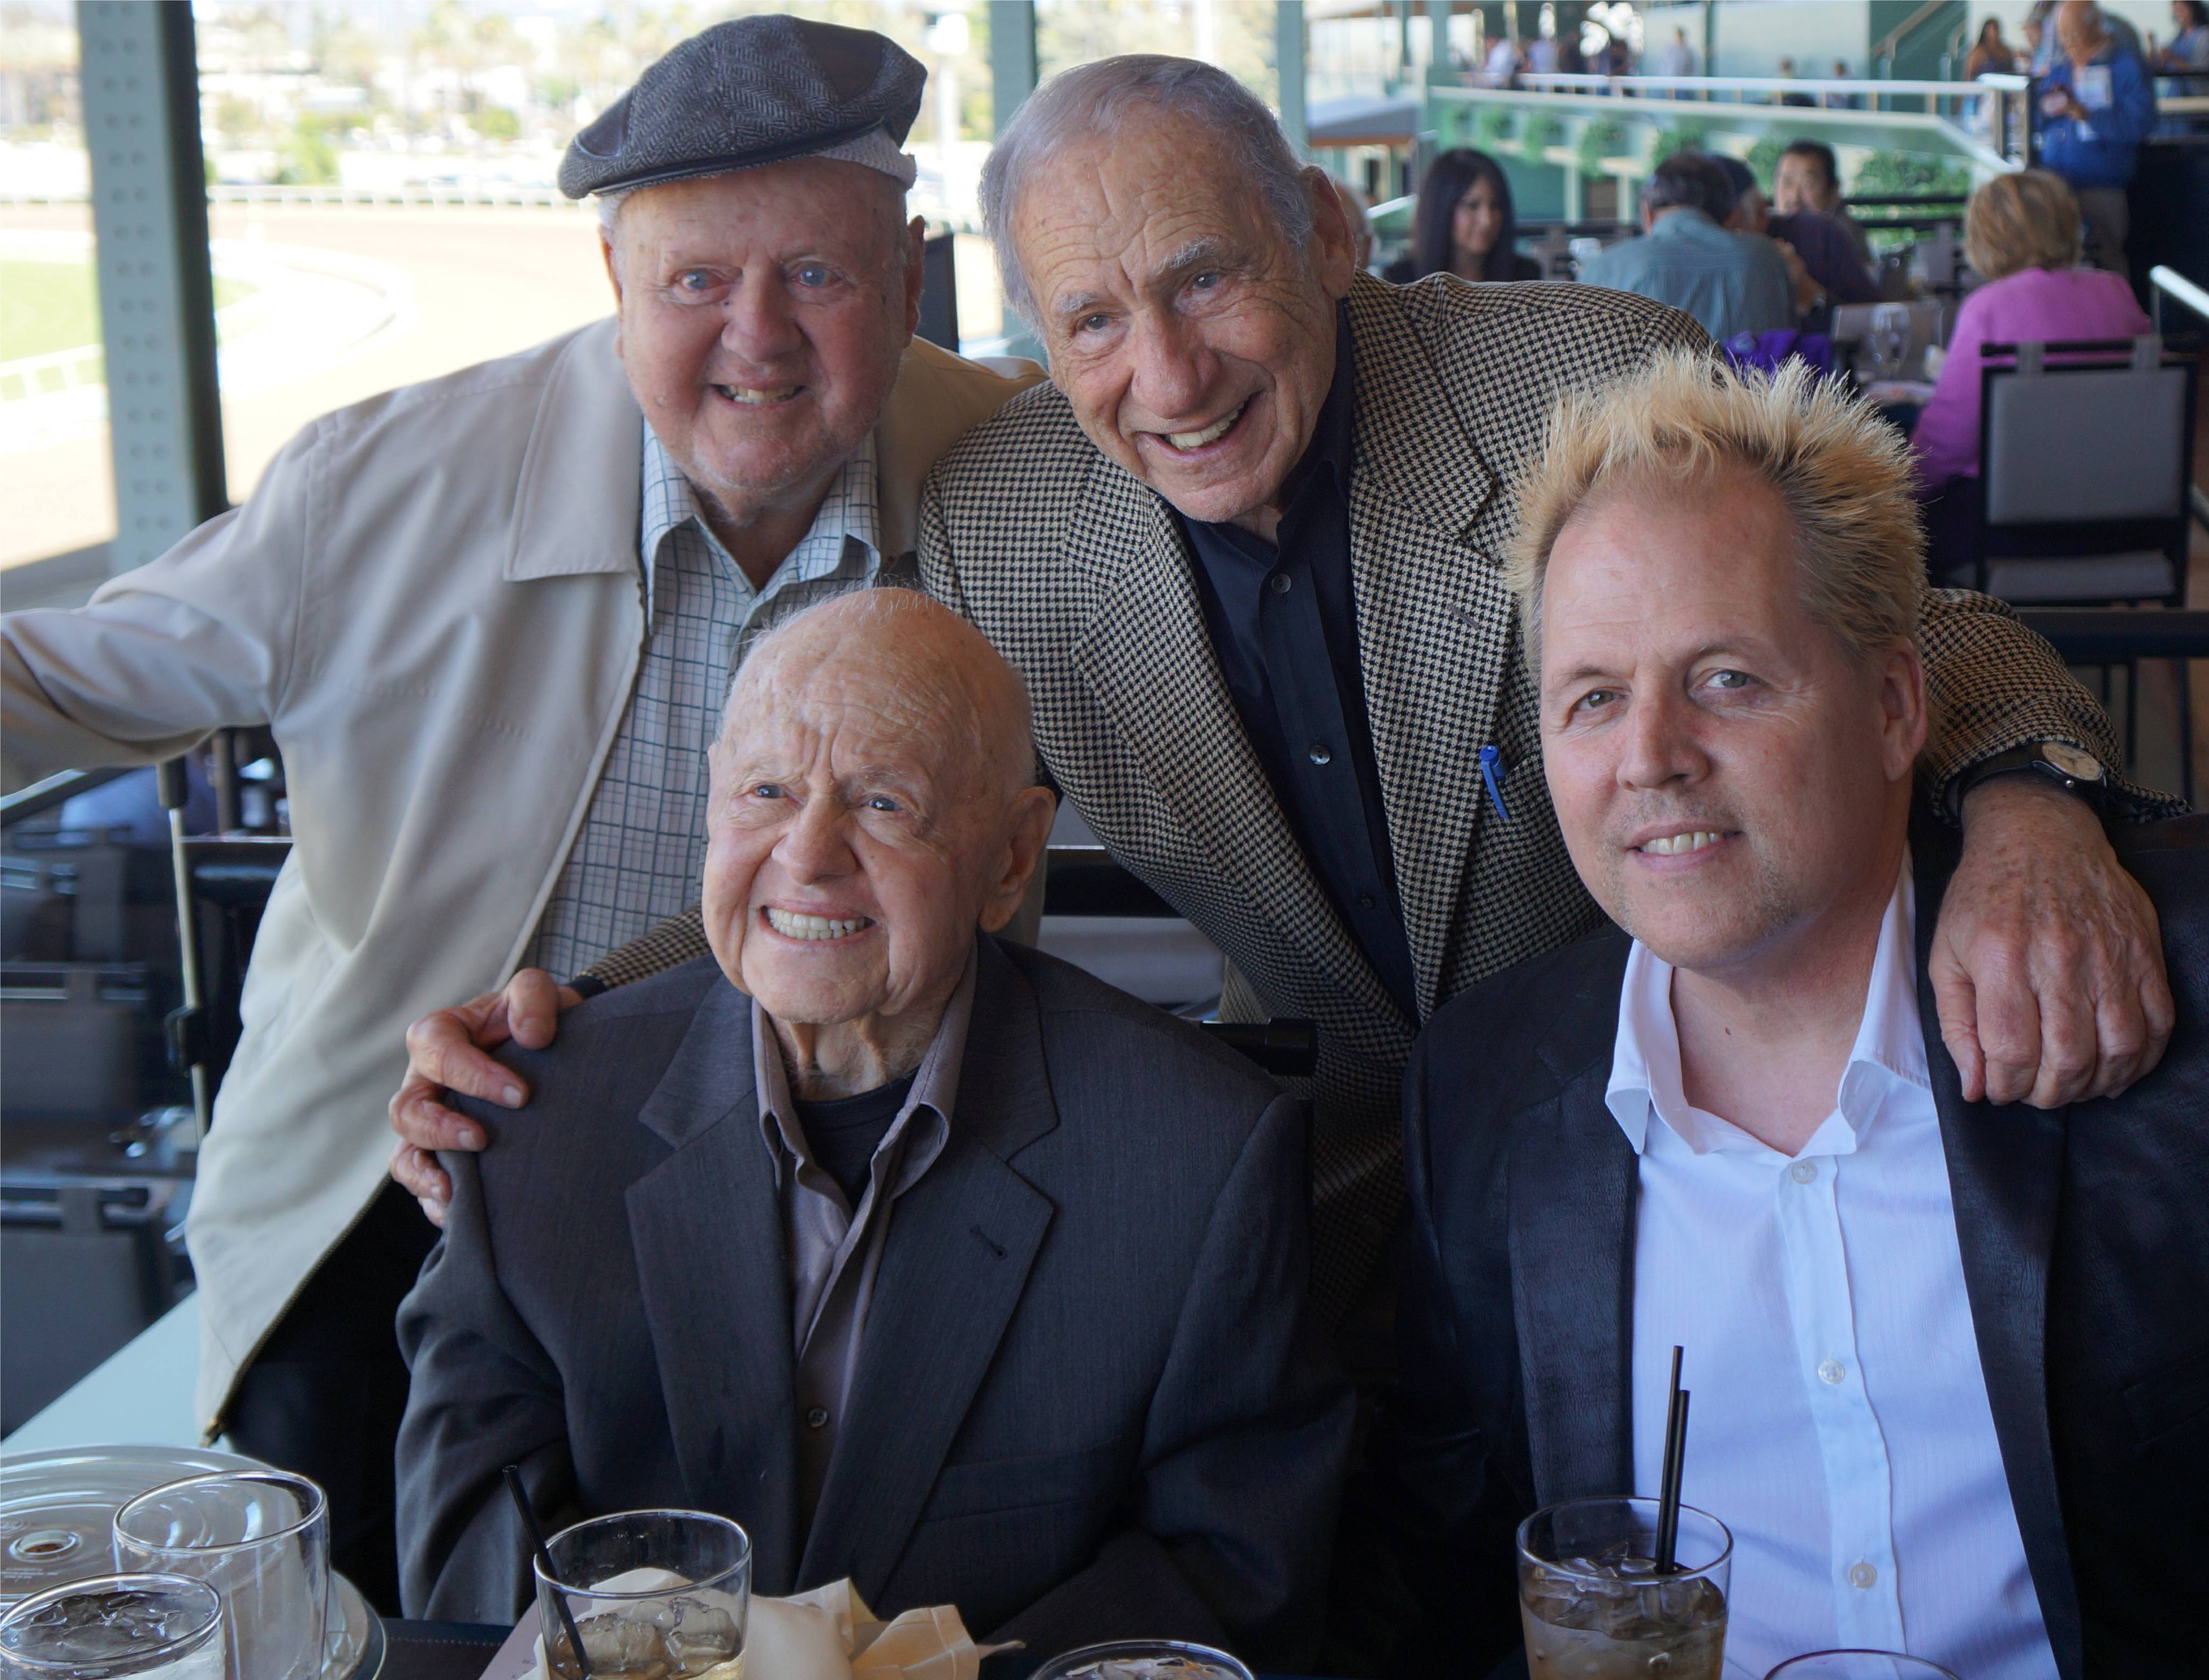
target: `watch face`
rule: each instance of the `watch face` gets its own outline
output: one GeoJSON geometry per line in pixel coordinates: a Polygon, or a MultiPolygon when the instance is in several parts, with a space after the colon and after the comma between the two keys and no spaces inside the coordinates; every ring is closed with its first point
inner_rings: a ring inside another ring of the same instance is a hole
{"type": "Polygon", "coordinates": [[[2039,756],[2074,780],[2098,784],[2103,780],[2105,773],[2099,761],[2092,755],[2069,744],[2057,742],[2042,742],[2038,747],[2039,756]]]}

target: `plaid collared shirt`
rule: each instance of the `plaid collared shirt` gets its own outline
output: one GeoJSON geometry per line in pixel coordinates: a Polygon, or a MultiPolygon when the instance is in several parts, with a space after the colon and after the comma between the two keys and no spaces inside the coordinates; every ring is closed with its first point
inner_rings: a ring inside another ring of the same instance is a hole
{"type": "Polygon", "coordinates": [[[649,428],[644,428],[640,575],[647,631],[634,690],[586,816],[524,961],[565,978],[697,900],[706,847],[707,756],[731,683],[748,649],[768,629],[823,599],[876,582],[879,570],[876,453],[870,433],[832,485],[810,530],[761,589],[755,589],[700,516],[692,487],[649,428]]]}

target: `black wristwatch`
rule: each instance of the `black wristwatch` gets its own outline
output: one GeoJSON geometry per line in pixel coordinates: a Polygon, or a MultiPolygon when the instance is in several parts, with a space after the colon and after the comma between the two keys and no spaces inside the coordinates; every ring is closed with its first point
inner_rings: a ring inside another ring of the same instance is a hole
{"type": "Polygon", "coordinates": [[[2105,807],[2108,792],[2108,774],[2103,764],[2091,753],[2064,741],[2046,740],[2032,742],[1981,761],[1961,772],[1950,783],[1947,804],[1950,820],[1959,822],[1965,798],[1976,787],[1994,778],[2019,774],[2037,775],[2086,800],[2098,812],[2105,807]]]}

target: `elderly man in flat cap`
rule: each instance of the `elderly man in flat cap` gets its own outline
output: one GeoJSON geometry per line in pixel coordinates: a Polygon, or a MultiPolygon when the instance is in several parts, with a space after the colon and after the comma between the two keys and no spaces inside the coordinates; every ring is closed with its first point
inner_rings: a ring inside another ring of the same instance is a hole
{"type": "MultiPolygon", "coordinates": [[[[1542,781],[1537,703],[1500,565],[1516,527],[1508,483],[1561,387],[1597,384],[1704,336],[1688,317],[1645,299],[1588,287],[1468,286],[1446,276],[1396,288],[1356,273],[1340,202],[1321,172],[1300,166],[1263,103],[1221,70],[1189,60],[1129,56],[1068,69],[1034,93],[995,147],[983,195],[1008,296],[1036,325],[1052,377],[978,427],[934,473],[922,509],[919,559],[927,588],[978,623],[1030,683],[1041,754],[1056,782],[1112,852],[1225,949],[1231,965],[1223,1013],[1319,1021],[1314,1141],[1315,1288],[1339,1310],[1376,1281],[1404,1200],[1396,1107],[1409,1045],[1421,1022],[1467,986],[1598,926],[1601,913],[1574,874],[1542,781]]],[[[2152,906],[2117,863],[2099,822],[2166,808],[2116,777],[2122,754],[2103,713],[2004,606],[1963,592],[1935,592],[1921,622],[1929,683],[1943,717],[1922,778],[1929,806],[1963,828],[1962,862],[1942,906],[1930,972],[1967,1096],[2053,1106],[2122,1089],[2157,1062],[2173,1021],[2152,906]]],[[[695,924],[651,942],[664,960],[698,949],[695,924]]],[[[1351,1324],[1378,1328],[1383,1291],[1351,1324]]]]}
{"type": "Polygon", "coordinates": [[[937,455],[1021,385],[916,340],[922,232],[903,212],[915,166],[899,149],[922,99],[923,66],[879,34],[762,15],[716,26],[677,47],[573,144],[561,175],[570,196],[597,193],[617,317],[516,355],[369,400],[314,422],[273,461],[255,496],[74,611],[12,614],[2,631],[8,787],[73,766],[151,761],[184,751],[218,726],[268,725],[285,755],[297,845],[267,909],[245,987],[244,1036],[219,1097],[189,1225],[204,1330],[197,1404],[200,1424],[329,1486],[341,1569],[390,1604],[389,1448],[406,1387],[390,1320],[435,1233],[386,1179],[385,1099],[400,1075],[407,1021],[529,963],[569,974],[694,900],[704,843],[704,751],[737,661],[762,628],[830,593],[910,577],[919,480],[937,455]]]}

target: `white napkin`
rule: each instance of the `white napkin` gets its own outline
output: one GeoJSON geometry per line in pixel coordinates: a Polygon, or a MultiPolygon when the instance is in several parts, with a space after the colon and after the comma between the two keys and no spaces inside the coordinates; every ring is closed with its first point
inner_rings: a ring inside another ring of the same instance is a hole
{"type": "MultiPolygon", "coordinates": [[[[884,1623],[875,1616],[846,1579],[785,1599],[753,1597],[745,1634],[744,1680],[977,1680],[980,1659],[1000,1651],[1020,1648],[1020,1642],[977,1647],[954,1606],[916,1607],[884,1623]]],[[[485,1671],[482,1680],[552,1680],[533,1605],[485,1671]]],[[[598,1584],[611,1590],[634,1592],[680,1585],[680,1577],[661,1571],[639,1569],[598,1584]]]]}

